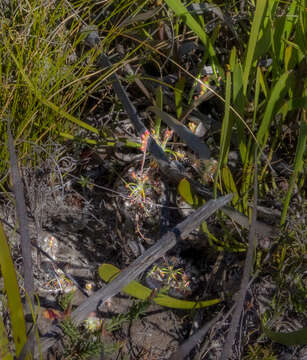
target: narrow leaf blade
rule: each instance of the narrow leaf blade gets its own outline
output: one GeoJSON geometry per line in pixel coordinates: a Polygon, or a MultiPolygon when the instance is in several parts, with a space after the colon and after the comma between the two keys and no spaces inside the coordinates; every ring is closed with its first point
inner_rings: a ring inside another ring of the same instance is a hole
{"type": "Polygon", "coordinates": [[[264,329],[265,334],[272,340],[275,342],[288,346],[301,345],[307,345],[307,327],[306,327],[299,330],[293,332],[287,333],[276,332],[268,329],[264,329]]]}
{"type": "MultiPolygon", "coordinates": [[[[190,301],[178,299],[168,296],[162,293],[158,293],[158,295],[152,300],[159,305],[172,308],[185,309],[193,309],[206,307],[217,304],[222,300],[218,299],[215,299],[203,301],[190,301]]],[[[143,300],[147,299],[152,293],[152,290],[136,281],[133,281],[123,288],[124,292],[129,295],[143,300]]],[[[115,278],[119,275],[120,271],[118,268],[110,264],[102,264],[99,268],[98,272],[103,281],[108,282],[115,278]]]]}
{"type": "Polygon", "coordinates": [[[245,64],[244,68],[243,81],[243,91],[246,95],[247,83],[248,85],[249,76],[253,62],[258,36],[263,19],[265,11],[267,4],[267,0],[258,0],[256,6],[253,23],[252,22],[251,34],[249,40],[248,47],[245,64]]]}
{"type": "Polygon", "coordinates": [[[6,292],[8,300],[8,304],[12,326],[13,337],[16,349],[16,354],[18,357],[22,350],[27,340],[26,335],[26,328],[22,304],[19,292],[19,288],[14,267],[6,237],[3,227],[2,223],[0,221],[0,261],[1,271],[4,281],[4,285],[6,292]]]}

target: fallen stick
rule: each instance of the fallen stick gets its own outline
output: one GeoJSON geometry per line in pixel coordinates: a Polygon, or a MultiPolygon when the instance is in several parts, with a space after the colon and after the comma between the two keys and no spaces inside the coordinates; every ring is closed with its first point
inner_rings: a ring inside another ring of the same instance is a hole
{"type": "Polygon", "coordinates": [[[169,250],[174,247],[179,240],[183,240],[189,235],[191,231],[201,225],[201,223],[220,208],[231,200],[233,194],[231,194],[208,202],[171,230],[166,233],[158,242],[147,250],[130,265],[115,279],[107,286],[99,290],[82,303],[71,315],[72,320],[78,323],[87,318],[92,311],[95,311],[99,303],[102,304],[111,297],[115,295],[123,289],[128,284],[136,278],[152,264],[165,254],[169,250]]]}
{"type": "MultiPolygon", "coordinates": [[[[110,284],[105,286],[96,292],[87,299],[72,312],[71,318],[74,323],[79,324],[88,317],[90,313],[94,311],[111,297],[117,294],[127,285],[169,250],[175,246],[179,240],[183,240],[196,228],[204,221],[231,200],[233,195],[231,194],[209,201],[179,224],[169,231],[154,245],[147,250],[133,262],[114,279],[110,284]]],[[[47,352],[48,348],[52,346],[56,340],[56,338],[49,338],[41,339],[40,350],[44,355],[47,352]]],[[[55,325],[51,330],[55,336],[58,334],[59,330],[55,325]]]]}

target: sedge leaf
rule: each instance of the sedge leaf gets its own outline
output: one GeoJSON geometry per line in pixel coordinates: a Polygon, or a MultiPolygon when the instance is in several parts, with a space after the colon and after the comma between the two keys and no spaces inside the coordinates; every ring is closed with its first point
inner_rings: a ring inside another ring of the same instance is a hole
{"type": "Polygon", "coordinates": [[[19,292],[19,288],[13,263],[6,237],[1,220],[0,223],[0,262],[1,272],[3,277],[5,290],[7,295],[10,318],[12,326],[13,337],[15,345],[17,358],[26,342],[26,328],[22,304],[19,292]]]}
{"type": "MultiPolygon", "coordinates": [[[[214,305],[220,302],[220,299],[215,299],[203,301],[192,301],[182,300],[171,297],[159,292],[157,296],[153,298],[153,301],[159,305],[172,308],[183,309],[194,309],[206,307],[214,305]]],[[[152,290],[136,281],[133,281],[123,288],[123,290],[126,294],[134,297],[140,299],[144,300],[150,297],[152,293],[152,290]]],[[[118,268],[113,265],[109,264],[103,264],[98,268],[99,275],[103,281],[107,282],[111,281],[119,275],[120,271],[118,268]]]]}
{"type": "Polygon", "coordinates": [[[299,345],[307,345],[307,327],[306,327],[299,330],[293,332],[287,333],[276,332],[268,329],[264,329],[265,334],[272,340],[275,342],[288,346],[299,345]]]}

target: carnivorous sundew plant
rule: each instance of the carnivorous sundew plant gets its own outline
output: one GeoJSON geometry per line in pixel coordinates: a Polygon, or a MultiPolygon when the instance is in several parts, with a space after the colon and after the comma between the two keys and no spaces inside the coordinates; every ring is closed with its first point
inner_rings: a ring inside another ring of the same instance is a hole
{"type": "Polygon", "coordinates": [[[0,359],[43,359],[50,353],[76,360],[109,355],[112,359],[183,359],[189,356],[200,360],[219,359],[305,359],[307,352],[306,210],[307,66],[307,0],[196,1],[168,0],[44,0],[0,1],[0,322],[0,359]]]}

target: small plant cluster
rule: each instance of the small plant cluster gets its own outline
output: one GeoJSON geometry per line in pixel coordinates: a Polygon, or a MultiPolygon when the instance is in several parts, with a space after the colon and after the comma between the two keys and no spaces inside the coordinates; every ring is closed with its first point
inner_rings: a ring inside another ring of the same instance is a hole
{"type": "Polygon", "coordinates": [[[136,301],[126,313],[121,313],[116,316],[113,316],[111,320],[104,324],[100,318],[94,313],[91,314],[81,327],[75,326],[68,316],[61,321],[61,326],[64,336],[64,356],[70,359],[87,359],[93,356],[97,356],[103,354],[111,353],[119,348],[120,344],[109,344],[107,345],[103,343],[102,339],[105,333],[111,333],[120,329],[126,323],[140,318],[146,311],[151,302],[151,298],[141,301],[136,301]]]}
{"type": "MultiPolygon", "coordinates": [[[[133,182],[127,183],[126,186],[130,191],[130,196],[132,204],[136,203],[146,211],[146,188],[152,185],[150,183],[149,172],[151,165],[145,172],[144,169],[146,158],[146,154],[148,146],[148,142],[150,137],[150,133],[147,129],[141,136],[141,145],[140,150],[142,151],[143,155],[141,162],[140,168],[139,172],[133,171],[131,173],[131,177],[133,180],[133,182]]],[[[161,143],[157,140],[158,136],[155,135],[154,129],[152,129],[153,136],[161,146],[165,152],[166,150],[166,145],[169,140],[172,136],[173,132],[168,129],[165,130],[163,138],[161,143]]]]}
{"type": "Polygon", "coordinates": [[[146,153],[148,144],[148,140],[151,135],[147,129],[141,136],[141,146],[140,150],[144,153],[141,162],[141,167],[138,175],[134,170],[131,174],[132,179],[136,182],[127,183],[126,186],[131,192],[129,196],[132,203],[137,203],[144,208],[145,198],[146,197],[145,192],[145,188],[149,179],[147,173],[144,173],[144,168],[146,157],[146,153]]]}
{"type": "Polygon", "coordinates": [[[264,359],[269,360],[277,360],[277,357],[271,349],[260,345],[261,344],[256,344],[254,345],[249,345],[248,347],[248,351],[246,355],[243,359],[244,360],[260,360],[264,359]]]}
{"type": "Polygon", "coordinates": [[[147,310],[151,302],[151,298],[147,298],[149,299],[143,300],[135,301],[133,305],[131,307],[128,312],[119,314],[118,315],[113,317],[105,326],[106,331],[109,332],[113,332],[120,329],[123,325],[125,323],[140,319],[145,313],[147,310]]]}
{"type": "Polygon", "coordinates": [[[72,360],[77,360],[81,359],[84,360],[94,356],[99,356],[103,353],[110,353],[116,350],[116,346],[112,345],[107,345],[102,342],[101,337],[101,333],[99,330],[94,332],[85,328],[84,329],[76,327],[71,320],[67,319],[61,322],[61,326],[64,336],[63,338],[64,342],[64,350],[63,354],[65,358],[72,360]]]}
{"type": "Polygon", "coordinates": [[[169,265],[165,263],[163,267],[156,264],[152,268],[148,273],[146,277],[150,277],[155,280],[162,284],[163,284],[161,290],[167,292],[171,288],[180,293],[186,295],[190,293],[190,281],[188,275],[184,272],[183,268],[177,268],[173,265],[169,265]]]}
{"type": "Polygon", "coordinates": [[[166,146],[168,142],[171,138],[173,135],[173,131],[167,128],[166,130],[165,128],[164,134],[161,142],[158,135],[157,137],[157,135],[154,129],[151,130],[153,136],[157,142],[161,146],[164,151],[167,151],[166,146]]]}

